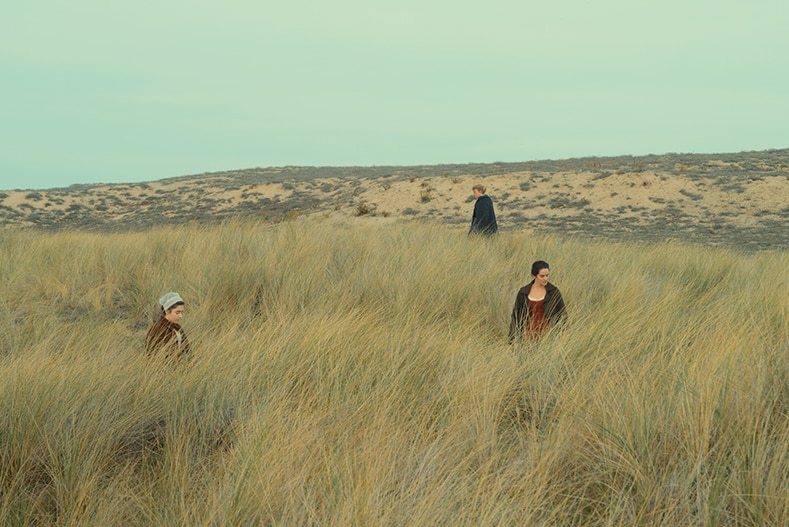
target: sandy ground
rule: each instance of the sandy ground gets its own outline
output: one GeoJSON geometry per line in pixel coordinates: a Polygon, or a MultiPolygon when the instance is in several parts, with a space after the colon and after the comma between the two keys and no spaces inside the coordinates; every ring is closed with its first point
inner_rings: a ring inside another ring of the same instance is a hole
{"type": "MultiPolygon", "coordinates": [[[[388,221],[429,218],[459,226],[468,224],[473,207],[472,185],[483,184],[493,200],[500,226],[505,230],[576,224],[575,231],[597,227],[608,232],[633,230],[633,225],[666,229],[674,221],[687,232],[725,230],[748,233],[764,230],[780,231],[789,216],[789,150],[786,164],[772,162],[701,160],[694,164],[651,163],[654,167],[631,163],[623,169],[605,170],[605,160],[578,164],[567,170],[502,170],[492,175],[481,170],[453,170],[451,175],[439,167],[408,176],[407,167],[396,175],[368,177],[362,168],[341,176],[320,177],[320,169],[314,169],[318,176],[288,179],[287,170],[272,182],[273,169],[212,174],[135,184],[89,185],[39,191],[9,190],[0,192],[0,218],[4,226],[58,228],[147,227],[162,222],[201,221],[241,215],[273,220],[314,215],[351,221],[388,221]]],[[[782,232],[770,232],[772,249],[787,246],[785,227],[782,232]]]]}

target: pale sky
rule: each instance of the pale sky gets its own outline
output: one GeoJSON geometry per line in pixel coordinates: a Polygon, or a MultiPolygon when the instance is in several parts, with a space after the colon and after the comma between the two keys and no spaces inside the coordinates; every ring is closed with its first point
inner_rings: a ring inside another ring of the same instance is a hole
{"type": "Polygon", "coordinates": [[[0,10],[0,189],[44,189],[82,183],[140,182],[205,172],[275,166],[352,166],[508,162],[593,156],[736,152],[789,147],[789,4],[784,0],[572,0],[553,2],[490,0],[466,3],[446,0],[363,1],[245,0],[202,1],[168,0],[31,0],[4,2],[0,10]]]}

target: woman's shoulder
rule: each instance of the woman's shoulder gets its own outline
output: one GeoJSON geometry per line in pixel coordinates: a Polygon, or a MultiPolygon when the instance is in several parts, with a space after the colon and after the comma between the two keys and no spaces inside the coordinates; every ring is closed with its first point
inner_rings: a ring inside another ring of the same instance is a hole
{"type": "Polygon", "coordinates": [[[161,317],[151,326],[148,332],[150,334],[157,333],[165,330],[171,324],[165,317],[161,317]]]}
{"type": "Polygon", "coordinates": [[[562,297],[562,293],[558,287],[550,283],[549,282],[546,286],[546,295],[554,297],[562,297]]]}
{"type": "Polygon", "coordinates": [[[169,322],[168,321],[164,316],[160,316],[153,325],[152,327],[160,326],[165,325],[169,322]]]}

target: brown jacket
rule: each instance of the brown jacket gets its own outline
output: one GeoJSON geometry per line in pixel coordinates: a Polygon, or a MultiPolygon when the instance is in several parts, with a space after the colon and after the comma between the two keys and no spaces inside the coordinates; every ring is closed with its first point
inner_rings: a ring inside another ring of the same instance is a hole
{"type": "MultiPolygon", "coordinates": [[[[521,288],[516,296],[516,300],[515,305],[512,311],[509,332],[509,341],[513,342],[516,337],[520,335],[527,320],[530,315],[529,310],[528,295],[534,282],[534,279],[528,284],[521,288]]],[[[549,282],[546,286],[546,293],[544,301],[545,305],[545,315],[550,325],[555,325],[567,318],[567,314],[566,307],[561,294],[558,288],[549,282]]]]}
{"type": "Polygon", "coordinates": [[[163,316],[149,329],[146,339],[146,350],[150,356],[163,352],[165,356],[169,358],[179,359],[189,353],[190,349],[190,345],[185,333],[180,325],[169,321],[163,316]]]}

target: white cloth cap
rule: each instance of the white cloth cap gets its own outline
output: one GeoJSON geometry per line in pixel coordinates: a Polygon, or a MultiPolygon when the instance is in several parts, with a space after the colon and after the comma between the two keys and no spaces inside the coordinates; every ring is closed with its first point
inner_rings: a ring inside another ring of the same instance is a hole
{"type": "Polygon", "coordinates": [[[168,310],[174,305],[180,302],[185,303],[181,297],[178,293],[174,292],[169,292],[160,298],[159,301],[160,304],[164,310],[168,310]]]}

